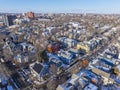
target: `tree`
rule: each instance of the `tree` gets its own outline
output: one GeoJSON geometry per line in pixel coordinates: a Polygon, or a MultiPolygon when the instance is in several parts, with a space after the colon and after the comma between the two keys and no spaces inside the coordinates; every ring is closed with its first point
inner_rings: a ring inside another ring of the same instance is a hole
{"type": "Polygon", "coordinates": [[[39,48],[36,52],[36,56],[38,61],[42,62],[46,62],[48,59],[47,54],[45,50],[40,50],[39,48]]]}
{"type": "Polygon", "coordinates": [[[48,59],[48,57],[46,51],[45,50],[40,53],[40,57],[41,57],[43,62],[47,61],[48,59]]]}
{"type": "Polygon", "coordinates": [[[18,42],[23,42],[25,34],[24,32],[23,34],[19,35],[18,40],[18,42]]]}
{"type": "Polygon", "coordinates": [[[50,67],[50,71],[55,75],[57,75],[57,68],[55,64],[51,64],[50,67]]]}
{"type": "Polygon", "coordinates": [[[4,48],[3,51],[3,56],[4,56],[6,61],[12,60],[13,58],[13,56],[9,48],[4,48]]]}
{"type": "Polygon", "coordinates": [[[36,52],[36,57],[38,61],[42,62],[42,59],[40,55],[42,51],[38,50],[36,52]]]}
{"type": "Polygon", "coordinates": [[[58,80],[57,79],[53,77],[54,78],[50,80],[47,84],[47,89],[50,90],[56,90],[56,88],[58,84],[58,80]]]}

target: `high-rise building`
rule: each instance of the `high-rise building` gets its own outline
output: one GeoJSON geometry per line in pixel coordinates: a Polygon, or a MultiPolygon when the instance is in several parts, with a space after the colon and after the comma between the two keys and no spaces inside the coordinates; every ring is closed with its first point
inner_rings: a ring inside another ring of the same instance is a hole
{"type": "Polygon", "coordinates": [[[26,18],[34,19],[33,18],[35,17],[33,12],[28,12],[25,14],[26,18]]]}
{"type": "Polygon", "coordinates": [[[13,21],[17,18],[16,15],[7,15],[8,21],[9,26],[10,26],[14,24],[13,21]]]}
{"type": "Polygon", "coordinates": [[[15,15],[1,15],[0,17],[0,21],[2,24],[3,22],[5,26],[9,26],[13,25],[13,20],[17,18],[16,17],[15,15]]]}
{"type": "Polygon", "coordinates": [[[3,27],[4,25],[2,17],[2,14],[0,17],[0,27],[3,27]]]}

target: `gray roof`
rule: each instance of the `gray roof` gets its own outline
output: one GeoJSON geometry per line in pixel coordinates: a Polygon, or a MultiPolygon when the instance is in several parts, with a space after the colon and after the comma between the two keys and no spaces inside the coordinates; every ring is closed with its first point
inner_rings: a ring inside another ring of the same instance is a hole
{"type": "Polygon", "coordinates": [[[39,75],[41,71],[42,71],[43,67],[44,66],[39,63],[35,63],[33,67],[34,71],[35,70],[39,75]]]}

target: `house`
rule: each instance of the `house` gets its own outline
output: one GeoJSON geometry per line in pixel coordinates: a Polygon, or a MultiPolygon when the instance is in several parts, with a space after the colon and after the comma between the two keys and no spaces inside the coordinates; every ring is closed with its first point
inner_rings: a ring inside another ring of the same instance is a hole
{"type": "Polygon", "coordinates": [[[97,84],[98,84],[99,80],[98,76],[94,73],[88,70],[84,70],[86,71],[81,71],[81,76],[86,78],[92,82],[92,83],[97,84]]]}
{"type": "Polygon", "coordinates": [[[114,67],[114,73],[118,75],[119,77],[120,75],[120,65],[118,65],[114,67]]]}
{"type": "Polygon", "coordinates": [[[0,74],[0,87],[6,87],[8,85],[8,81],[5,75],[4,74],[0,74]]]}
{"type": "Polygon", "coordinates": [[[118,59],[120,59],[120,54],[119,52],[118,59]]]}
{"type": "Polygon", "coordinates": [[[83,90],[98,90],[98,87],[95,85],[91,83],[90,83],[86,86],[85,87],[83,90]]]}
{"type": "Polygon", "coordinates": [[[47,27],[46,29],[48,30],[50,34],[54,34],[56,31],[55,27],[47,27]]]}
{"type": "Polygon", "coordinates": [[[79,33],[75,33],[73,36],[73,39],[79,40],[77,39],[80,37],[79,33]]]}
{"type": "Polygon", "coordinates": [[[46,37],[50,36],[50,34],[48,30],[46,29],[44,29],[42,33],[43,36],[46,37]]]}
{"type": "Polygon", "coordinates": [[[54,54],[47,52],[47,55],[49,59],[50,60],[54,58],[58,60],[59,60],[59,56],[56,54],[54,54]]]}
{"type": "Polygon", "coordinates": [[[100,44],[101,44],[102,40],[102,38],[94,38],[88,41],[81,42],[77,44],[77,49],[81,49],[86,51],[86,53],[87,53],[93,50],[100,44]]]}
{"type": "Polygon", "coordinates": [[[58,59],[56,58],[50,58],[49,61],[50,64],[54,64],[58,67],[61,67],[63,63],[58,59]]]}
{"type": "Polygon", "coordinates": [[[77,45],[77,41],[76,40],[65,37],[62,37],[58,38],[58,40],[59,41],[65,45],[65,46],[69,47],[73,47],[77,45]]]}
{"type": "Polygon", "coordinates": [[[5,43],[6,46],[10,47],[11,51],[15,46],[15,45],[11,40],[7,40],[5,43]]]}
{"type": "Polygon", "coordinates": [[[64,83],[60,85],[59,84],[56,90],[78,90],[76,89],[80,90],[78,89],[79,87],[79,77],[73,75],[73,77],[72,78],[68,80],[64,83]]]}
{"type": "Polygon", "coordinates": [[[16,44],[13,50],[15,51],[13,52],[22,52],[22,46],[20,44],[16,44]]]}
{"type": "Polygon", "coordinates": [[[13,54],[11,47],[9,45],[5,45],[1,48],[3,48],[3,51],[9,53],[10,55],[14,55],[13,54]]]}
{"type": "Polygon", "coordinates": [[[49,44],[47,48],[49,52],[50,52],[54,53],[59,51],[60,49],[60,45],[57,43],[53,43],[49,44]]]}
{"type": "Polygon", "coordinates": [[[68,45],[68,47],[73,47],[77,45],[77,41],[73,39],[66,38],[64,41],[64,43],[68,45]]]}
{"type": "Polygon", "coordinates": [[[99,29],[101,29],[101,33],[100,31],[101,34],[108,31],[111,27],[112,26],[106,25],[105,25],[99,29]]]}
{"type": "Polygon", "coordinates": [[[10,36],[10,39],[15,42],[16,41],[18,40],[18,35],[14,33],[13,32],[10,36]]]}
{"type": "Polygon", "coordinates": [[[70,48],[68,51],[74,55],[74,57],[78,57],[80,54],[81,53],[80,50],[74,48],[70,48]]]}
{"type": "Polygon", "coordinates": [[[118,52],[117,47],[113,46],[110,46],[109,48],[105,50],[104,54],[109,58],[113,58],[117,59],[118,57],[118,52]]]}
{"type": "Polygon", "coordinates": [[[58,52],[58,55],[63,63],[65,64],[69,64],[68,65],[72,63],[74,60],[74,55],[71,53],[67,51],[61,50],[58,52]]]}
{"type": "Polygon", "coordinates": [[[92,50],[96,48],[102,41],[102,38],[94,38],[92,39],[88,42],[90,47],[90,50],[92,50]]]}
{"type": "Polygon", "coordinates": [[[108,59],[104,57],[99,56],[98,58],[99,62],[100,63],[101,63],[109,67],[109,68],[114,66],[115,65],[115,61],[108,59]]]}
{"type": "MultiPolygon", "coordinates": [[[[63,65],[62,61],[56,58],[50,58],[49,61],[49,66],[52,67],[50,66],[55,65],[54,70],[56,67],[56,73],[59,74],[60,74],[61,70],[61,69],[63,65]]],[[[53,72],[52,70],[51,72],[53,72]]]]}
{"type": "Polygon", "coordinates": [[[79,22],[69,22],[69,24],[73,26],[73,27],[78,29],[78,28],[82,27],[81,26],[79,22]]]}
{"type": "Polygon", "coordinates": [[[114,68],[114,63],[113,65],[112,60],[110,60],[104,57],[100,56],[95,60],[95,59],[90,63],[93,64],[89,66],[92,68],[94,68],[94,67],[104,71],[106,72],[110,72],[108,71],[112,70],[113,66],[114,68]]]}
{"type": "Polygon", "coordinates": [[[35,50],[33,45],[29,43],[20,43],[21,47],[22,45],[22,50],[25,51],[27,51],[34,52],[35,50]]]}
{"type": "Polygon", "coordinates": [[[59,37],[58,40],[59,41],[63,43],[64,43],[64,39],[65,41],[66,37],[59,37]]]}
{"type": "Polygon", "coordinates": [[[87,43],[86,42],[82,43],[84,42],[81,42],[77,44],[77,49],[80,49],[85,50],[86,53],[90,52],[90,49],[87,43]]]}
{"type": "Polygon", "coordinates": [[[7,88],[7,90],[14,90],[12,86],[10,85],[8,85],[7,88]]]}
{"type": "Polygon", "coordinates": [[[14,56],[13,63],[17,64],[28,63],[29,62],[28,58],[28,54],[26,53],[22,54],[18,54],[14,56]]]}
{"type": "Polygon", "coordinates": [[[84,29],[80,29],[76,30],[78,29],[72,29],[74,30],[69,30],[68,33],[68,37],[72,39],[73,38],[74,39],[78,39],[79,38],[81,34],[85,34],[86,32],[86,30],[84,29]]]}
{"type": "MultiPolygon", "coordinates": [[[[71,78],[64,83],[60,85],[59,84],[56,90],[85,90],[83,89],[88,90],[83,87],[86,87],[90,84],[95,85],[91,83],[90,82],[88,79],[88,78],[75,74],[73,74],[71,78]]],[[[91,90],[92,90],[92,89],[91,88],[91,90]]]]}
{"type": "Polygon", "coordinates": [[[93,67],[92,72],[102,77],[103,79],[103,81],[104,85],[111,84],[115,83],[114,82],[114,79],[110,78],[110,74],[102,70],[95,68],[94,69],[93,67]]]}
{"type": "Polygon", "coordinates": [[[44,81],[43,77],[47,74],[49,69],[48,70],[48,66],[38,62],[37,62],[30,64],[30,66],[31,74],[35,77],[40,81],[44,81]]]}
{"type": "Polygon", "coordinates": [[[83,88],[89,83],[89,80],[88,79],[84,77],[80,77],[79,79],[79,83],[82,89],[83,88]]]}
{"type": "Polygon", "coordinates": [[[14,23],[18,25],[22,23],[26,23],[30,21],[30,20],[26,18],[24,19],[16,19],[15,18],[14,23]]]}

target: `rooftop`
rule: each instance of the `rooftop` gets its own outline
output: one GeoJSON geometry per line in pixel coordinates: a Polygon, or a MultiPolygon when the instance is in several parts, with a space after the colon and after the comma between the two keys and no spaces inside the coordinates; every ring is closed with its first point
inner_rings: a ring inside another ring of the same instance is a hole
{"type": "Polygon", "coordinates": [[[34,70],[39,74],[43,68],[43,67],[44,66],[39,63],[35,63],[33,67],[34,70]]]}

